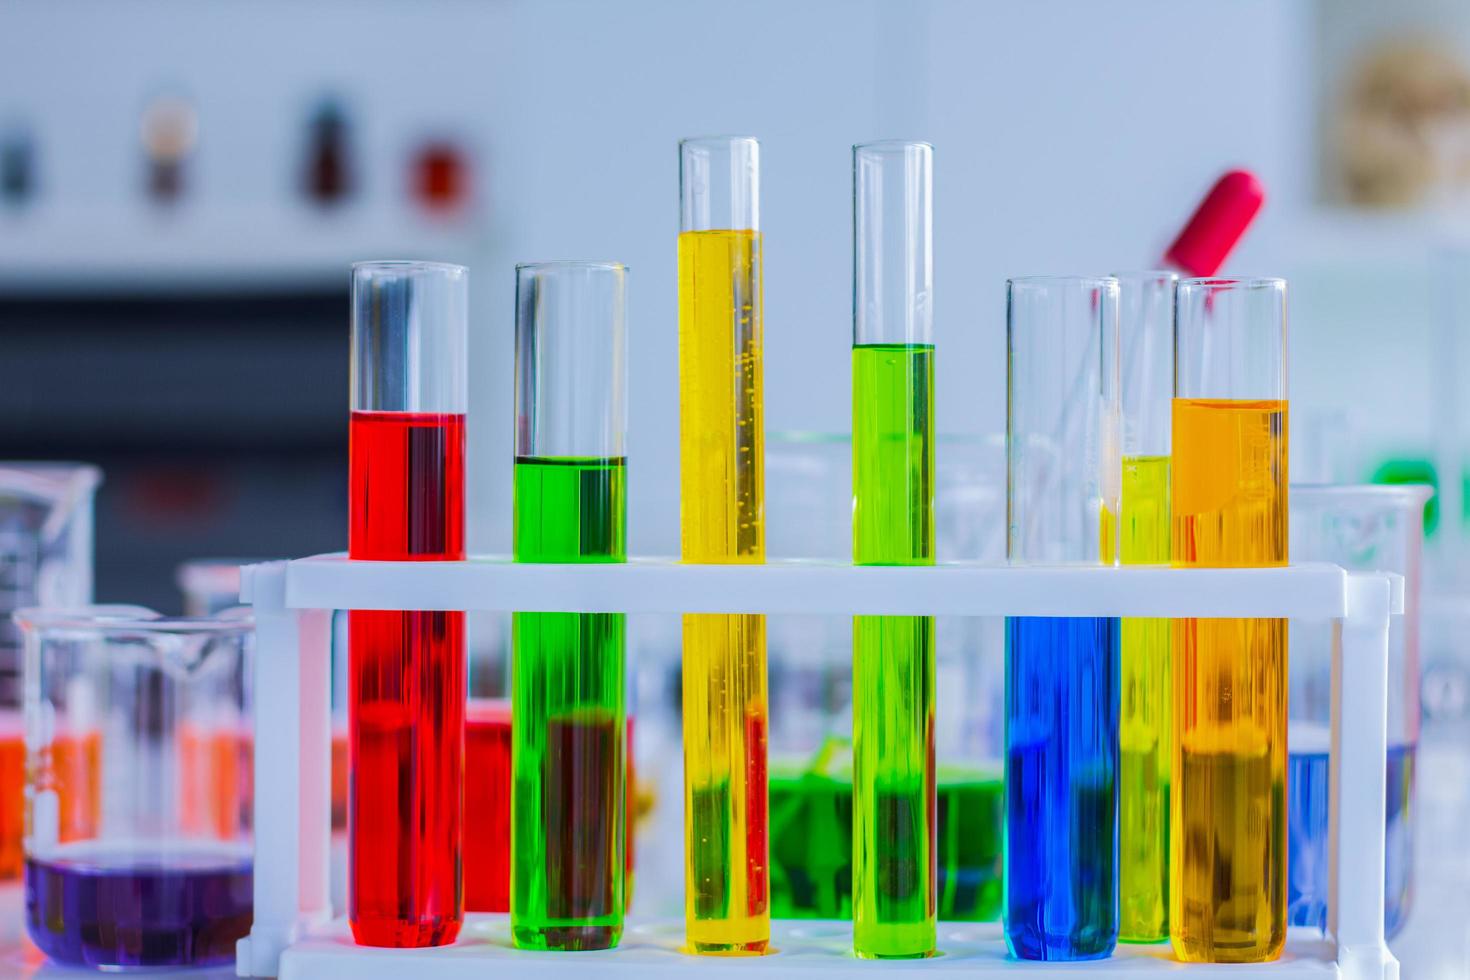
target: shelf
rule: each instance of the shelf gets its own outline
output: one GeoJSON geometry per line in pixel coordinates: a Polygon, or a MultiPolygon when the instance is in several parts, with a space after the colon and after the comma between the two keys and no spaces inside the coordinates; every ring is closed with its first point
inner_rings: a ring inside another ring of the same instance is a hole
{"type": "Polygon", "coordinates": [[[498,975],[534,976],[540,980],[579,980],[607,976],[686,976],[694,972],[723,977],[775,977],[796,974],[813,977],[922,977],[961,974],[1038,978],[1126,978],[1168,976],[1207,978],[1241,970],[1268,971],[1271,978],[1334,978],[1342,975],[1333,959],[1333,947],[1315,932],[1292,930],[1284,958],[1268,967],[1182,965],[1173,959],[1168,944],[1141,946],[1120,944],[1111,958],[1077,963],[1018,962],[1008,956],[999,924],[940,923],[939,956],[931,959],[874,963],[851,956],[851,923],[818,921],[772,921],[774,953],[763,957],[728,958],[694,957],[679,952],[685,928],[682,920],[632,921],[618,949],[573,954],[519,951],[511,948],[507,916],[470,914],[460,940],[453,946],[435,949],[405,950],[366,949],[352,945],[345,919],[292,945],[281,958],[280,980],[300,980],[345,975],[356,980],[402,980],[406,977],[431,976],[436,980],[481,980],[498,975]]]}
{"type": "Polygon", "coordinates": [[[348,208],[341,212],[318,212],[307,206],[198,207],[183,201],[179,208],[123,207],[103,212],[87,209],[0,214],[0,289],[11,295],[63,290],[70,292],[172,291],[185,282],[190,290],[300,287],[339,283],[345,297],[348,269],[352,261],[377,258],[469,259],[482,250],[487,234],[474,213],[443,221],[408,207],[377,210],[348,208]]]}
{"type": "MultiPolygon", "coordinates": [[[[634,559],[625,564],[552,565],[516,564],[504,557],[479,557],[463,562],[371,562],[331,555],[286,562],[284,607],[296,609],[530,610],[552,612],[838,614],[1017,616],[1150,616],[1342,618],[1351,596],[1345,572],[1336,566],[1316,564],[1260,569],[1175,569],[1164,567],[1014,567],[961,563],[921,567],[860,567],[832,562],[773,561],[763,565],[687,565],[670,559],[634,559]]],[[[246,569],[242,599],[254,602],[252,569],[246,569]]],[[[1396,597],[1401,610],[1401,582],[1396,597]]]]}

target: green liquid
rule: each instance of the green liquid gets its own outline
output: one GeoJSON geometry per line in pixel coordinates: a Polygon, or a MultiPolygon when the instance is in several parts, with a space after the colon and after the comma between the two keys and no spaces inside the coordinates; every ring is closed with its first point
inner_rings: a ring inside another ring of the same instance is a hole
{"type": "MultiPolygon", "coordinates": [[[[794,767],[774,766],[769,785],[771,825],[772,915],[777,918],[844,919],[852,915],[852,784],[849,771],[803,772],[794,767]]],[[[937,779],[937,914],[944,921],[994,921],[1000,916],[1002,892],[1002,853],[1003,780],[998,776],[940,766],[937,779]]]]}
{"type": "MultiPolygon", "coordinates": [[[[511,923],[516,947],[569,951],[616,946],[623,927],[625,855],[625,786],[624,615],[518,612],[513,615],[511,923]]],[[[625,460],[621,459],[520,457],[514,467],[515,561],[557,563],[620,562],[626,560],[625,460]]]]}
{"type": "MultiPolygon", "coordinates": [[[[1172,623],[1169,619],[1122,619],[1119,803],[1120,907],[1120,940],[1127,942],[1161,942],[1169,937],[1169,809],[1172,723],[1171,648],[1172,623]]],[[[1123,458],[1119,542],[1122,564],[1167,564],[1170,559],[1171,531],[1169,497],[1170,459],[1166,456],[1135,456],[1123,458]]]]}
{"type": "MultiPolygon", "coordinates": [[[[933,955],[936,945],[934,702],[934,625],[931,617],[858,616],[854,620],[852,831],[852,895],[855,951],[859,957],[920,957],[933,955]]],[[[933,345],[858,345],[853,348],[853,426],[854,558],[855,564],[925,565],[934,563],[933,345]]]]}

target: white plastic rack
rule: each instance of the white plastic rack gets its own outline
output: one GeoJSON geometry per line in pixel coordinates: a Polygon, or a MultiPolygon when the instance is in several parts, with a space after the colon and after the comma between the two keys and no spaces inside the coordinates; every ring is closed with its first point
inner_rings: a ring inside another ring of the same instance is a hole
{"type": "Polygon", "coordinates": [[[683,922],[632,920],[618,949],[597,953],[534,953],[511,949],[505,916],[471,914],[456,945],[437,949],[387,950],[353,946],[344,920],[334,919],[328,895],[330,724],[328,668],[332,609],[383,609],[672,613],[856,614],[1006,616],[1272,617],[1340,621],[1341,642],[1333,663],[1329,937],[1293,930],[1281,961],[1243,969],[1271,977],[1395,980],[1399,967],[1385,945],[1383,925],[1385,767],[1389,616],[1402,611],[1402,582],[1394,575],[1350,574],[1331,564],[1262,569],[1207,569],[992,566],[960,563],[917,568],[868,567],[799,560],[740,566],[685,565],[671,560],[636,559],[625,565],[518,565],[500,556],[458,562],[372,563],[335,555],[249,566],[242,575],[242,598],[255,607],[257,631],[255,722],[255,903],[253,931],[238,944],[237,973],[243,977],[459,980],[499,975],[578,977],[618,974],[681,975],[696,969],[732,976],[862,976],[877,968],[889,975],[917,976],[962,971],[975,975],[1131,977],[1168,973],[1205,978],[1242,967],[1178,964],[1163,946],[1119,946],[1115,957],[1083,963],[1030,963],[1008,958],[998,925],[940,924],[940,957],[875,965],[852,957],[850,924],[834,922],[776,922],[771,955],[737,960],[690,957],[681,953],[683,922]]]}

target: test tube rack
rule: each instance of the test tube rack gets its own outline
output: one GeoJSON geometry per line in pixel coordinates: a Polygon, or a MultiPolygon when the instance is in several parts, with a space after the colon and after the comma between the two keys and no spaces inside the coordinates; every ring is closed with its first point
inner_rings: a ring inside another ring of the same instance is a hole
{"type": "MultiPolygon", "coordinates": [[[[478,980],[498,974],[585,979],[603,975],[668,975],[720,971],[720,975],[858,977],[875,967],[852,956],[850,922],[774,921],[771,955],[736,959],[692,957],[681,952],[683,921],[630,919],[620,947],[600,953],[532,953],[511,948],[507,916],[470,914],[456,945],[429,949],[376,949],[355,946],[343,917],[334,918],[329,897],[330,620],[334,609],[670,613],[860,614],[974,616],[1274,617],[1339,622],[1341,640],[1333,657],[1329,935],[1292,930],[1282,959],[1250,968],[1254,976],[1396,980],[1399,966],[1386,946],[1383,925],[1385,776],[1389,618],[1403,609],[1402,579],[1390,574],[1350,574],[1335,565],[1311,564],[1259,569],[1178,569],[1163,567],[1014,567],[961,563],[921,567],[862,567],[817,561],[777,561],[762,565],[685,565],[673,560],[635,559],[626,564],[534,565],[489,556],[461,562],[371,562],[330,555],[245,567],[241,598],[254,606],[256,621],[254,924],[237,951],[237,975],[295,980],[324,976],[393,980],[412,975],[441,980],[478,980]]],[[[1072,977],[1204,976],[1239,967],[1178,964],[1166,946],[1119,945],[1114,957],[1082,963],[1035,963],[1009,959],[999,924],[941,923],[938,958],[881,964],[885,976],[920,976],[961,972],[976,976],[1072,977]]]]}

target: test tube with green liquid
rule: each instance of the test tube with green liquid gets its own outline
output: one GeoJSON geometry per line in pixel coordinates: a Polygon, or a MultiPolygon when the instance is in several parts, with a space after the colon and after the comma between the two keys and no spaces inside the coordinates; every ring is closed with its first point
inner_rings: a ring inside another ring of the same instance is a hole
{"type": "MultiPolygon", "coordinates": [[[[1119,940],[1151,944],[1169,939],[1169,805],[1172,759],[1171,620],[1151,618],[1124,618],[1121,623],[1121,675],[1119,791],[1119,940]]],[[[1122,564],[1168,564],[1170,557],[1170,464],[1172,399],[1174,372],[1173,326],[1177,275],[1167,270],[1118,274],[1121,360],[1122,474],[1118,547],[1122,564]]]]}
{"type": "MultiPolygon", "coordinates": [[[[934,489],[932,293],[932,147],[925,143],[885,141],[854,146],[853,559],[859,565],[930,565],[934,563],[934,489]]],[[[933,617],[856,616],[853,641],[853,909],[855,953],[865,959],[933,956],[936,946],[934,691],[936,677],[933,617]]]]}
{"type": "MultiPolygon", "coordinates": [[[[585,950],[615,947],[623,929],[625,873],[625,623],[623,614],[528,611],[514,613],[512,674],[511,923],[516,947],[543,950],[585,950]]],[[[625,430],[625,267],[614,263],[560,262],[518,265],[516,290],[514,556],[518,563],[605,563],[626,561],[625,430]]]]}

